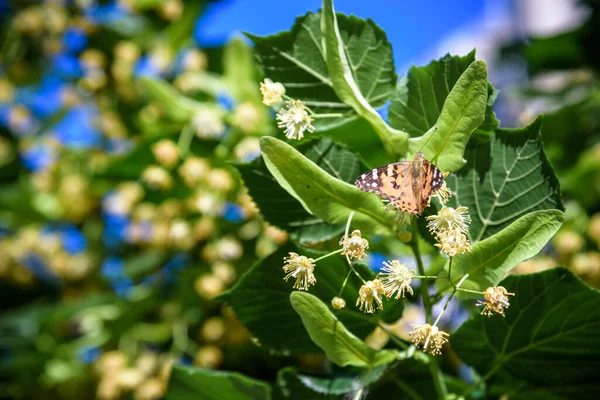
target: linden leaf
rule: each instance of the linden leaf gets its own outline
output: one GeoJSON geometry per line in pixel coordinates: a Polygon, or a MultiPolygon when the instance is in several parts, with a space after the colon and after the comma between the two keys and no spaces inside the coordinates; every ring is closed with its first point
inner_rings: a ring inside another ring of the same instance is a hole
{"type": "Polygon", "coordinates": [[[490,379],[492,389],[515,398],[579,398],[594,399],[599,397],[598,372],[600,368],[600,293],[582,282],[566,269],[558,268],[530,275],[510,276],[499,284],[516,295],[510,297],[510,306],[505,310],[506,317],[476,315],[465,322],[450,339],[453,349],[463,361],[475,368],[480,375],[490,379]]]}
{"type": "Polygon", "coordinates": [[[271,398],[271,388],[269,384],[265,382],[251,378],[237,372],[223,371],[218,371],[207,369],[189,367],[181,365],[174,365],[173,369],[170,376],[166,397],[167,400],[183,400],[192,399],[215,400],[256,400],[263,399],[267,400],[271,398]]]}

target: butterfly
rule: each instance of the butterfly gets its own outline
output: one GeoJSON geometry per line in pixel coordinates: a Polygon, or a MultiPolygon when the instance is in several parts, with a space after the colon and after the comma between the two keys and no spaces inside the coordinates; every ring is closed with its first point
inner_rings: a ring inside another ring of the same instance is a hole
{"type": "Polygon", "coordinates": [[[380,167],[361,175],[356,180],[354,185],[363,191],[375,193],[386,199],[397,208],[405,212],[416,215],[420,214],[429,203],[431,195],[443,187],[443,174],[436,166],[424,158],[423,153],[419,151],[411,161],[398,162],[380,167]]]}

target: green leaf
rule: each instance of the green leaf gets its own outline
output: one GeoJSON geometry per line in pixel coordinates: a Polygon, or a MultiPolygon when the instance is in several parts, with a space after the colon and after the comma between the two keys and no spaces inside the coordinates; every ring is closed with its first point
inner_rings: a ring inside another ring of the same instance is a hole
{"type": "Polygon", "coordinates": [[[234,37],[225,47],[224,52],[224,77],[227,83],[233,98],[238,102],[251,101],[255,103],[260,103],[261,101],[259,86],[256,82],[255,65],[253,58],[253,51],[245,41],[238,37],[234,37]]]}
{"type": "MultiPolygon", "coordinates": [[[[342,14],[336,18],[332,0],[323,0],[321,28],[324,39],[324,49],[327,67],[335,92],[344,103],[351,105],[354,110],[371,123],[387,151],[391,156],[398,156],[406,151],[407,133],[395,130],[385,123],[382,118],[371,105],[368,99],[372,94],[377,98],[376,87],[383,87],[379,83],[381,79],[385,80],[389,77],[388,81],[393,85],[396,79],[391,51],[391,47],[380,46],[376,43],[364,42],[358,63],[353,62],[341,33],[344,27],[342,14]],[[367,88],[361,88],[357,82],[364,77],[369,83],[370,88],[367,93],[362,91],[367,88]],[[361,71],[361,64],[365,65],[367,71],[361,71]],[[378,51],[381,54],[369,54],[378,51]]],[[[384,88],[384,98],[390,98],[393,86],[384,88]]],[[[382,41],[387,43],[386,34],[382,34],[382,41]]]]}
{"type": "MultiPolygon", "coordinates": [[[[287,367],[280,370],[277,375],[276,384],[274,387],[274,399],[279,400],[287,399],[310,400],[334,400],[338,399],[338,396],[331,394],[319,393],[308,388],[301,380],[297,370],[292,367],[287,367]]],[[[348,378],[350,381],[350,387],[352,387],[352,379],[348,378]]]]}
{"type": "Polygon", "coordinates": [[[326,375],[310,375],[303,373],[299,373],[294,367],[287,367],[280,370],[277,375],[276,386],[274,386],[274,399],[329,400],[339,399],[341,395],[355,393],[360,389],[368,386],[382,378],[383,374],[388,370],[388,365],[381,365],[364,371],[363,375],[359,375],[345,372],[348,370],[352,370],[356,371],[356,368],[346,368],[341,371],[326,375]]]}
{"type": "MultiPolygon", "coordinates": [[[[301,319],[291,306],[289,296],[293,289],[293,279],[284,282],[283,260],[291,251],[315,259],[327,253],[298,247],[288,244],[254,265],[244,274],[232,289],[220,296],[232,306],[241,322],[264,347],[283,353],[295,353],[318,352],[319,348],[313,343],[303,327],[301,319]]],[[[360,337],[364,337],[374,329],[378,320],[392,322],[400,318],[402,311],[402,302],[392,301],[384,304],[384,311],[371,316],[365,315],[354,306],[362,283],[352,274],[341,296],[348,303],[346,308],[335,312],[346,327],[360,337]]],[[[337,295],[348,272],[348,266],[343,256],[335,255],[317,262],[314,272],[316,279],[316,285],[310,287],[310,293],[314,294],[327,304],[337,295]]],[[[364,264],[356,264],[355,267],[364,279],[374,279],[374,274],[364,264]]]]}
{"type": "Polygon", "coordinates": [[[369,346],[349,331],[345,327],[333,314],[323,302],[313,295],[309,293],[296,291],[290,294],[290,301],[295,311],[299,314],[306,329],[311,338],[325,353],[332,362],[340,366],[353,366],[367,368],[390,363],[400,357],[400,353],[394,350],[377,350],[369,346]]]}
{"type": "Polygon", "coordinates": [[[448,204],[454,207],[461,205],[468,207],[472,222],[469,233],[472,243],[484,239],[500,231],[522,216],[533,211],[555,209],[564,210],[561,197],[558,179],[544,152],[541,139],[542,117],[540,116],[527,127],[515,129],[499,129],[489,142],[469,146],[465,155],[467,162],[466,167],[448,177],[446,181],[453,194],[448,204]]]}
{"type": "MultiPolygon", "coordinates": [[[[461,287],[469,289],[482,291],[489,287],[497,285],[507,273],[519,263],[536,255],[547,243],[558,230],[564,221],[564,214],[557,210],[541,210],[523,216],[501,231],[473,245],[471,252],[457,255],[452,259],[452,279],[455,284],[468,272],[469,276],[464,282],[461,287]]],[[[437,288],[447,289],[451,287],[447,279],[439,279],[437,288]]],[[[458,292],[466,297],[472,297],[474,295],[458,292]]],[[[447,270],[440,275],[447,276],[447,270]]]]}
{"type": "Polygon", "coordinates": [[[439,117],[435,125],[437,129],[433,128],[421,137],[409,139],[409,147],[412,153],[421,150],[427,159],[433,163],[444,172],[453,172],[464,166],[465,162],[463,155],[471,134],[484,122],[488,96],[487,66],[483,60],[477,60],[472,63],[460,77],[448,95],[441,110],[439,117]]]}
{"type": "MultiPolygon", "coordinates": [[[[343,224],[331,225],[308,213],[298,201],[279,185],[267,168],[261,157],[249,163],[236,165],[253,199],[268,222],[289,232],[293,238],[302,242],[320,242],[342,233],[344,228],[343,224]]],[[[300,145],[297,149],[302,152],[305,156],[331,175],[345,182],[352,183],[361,172],[367,169],[356,154],[328,139],[324,138],[300,145]]]]}
{"type": "Polygon", "coordinates": [[[175,365],[171,373],[166,398],[168,400],[187,400],[192,399],[215,400],[263,400],[271,398],[271,387],[267,383],[254,379],[248,377],[242,374],[235,372],[216,371],[212,370],[175,365]]]}
{"type": "Polygon", "coordinates": [[[308,212],[324,221],[334,224],[344,224],[352,211],[354,211],[353,226],[371,234],[379,234],[392,235],[393,231],[392,215],[382,213],[382,204],[378,196],[361,191],[353,185],[347,183],[330,175],[291,146],[277,139],[264,136],[261,140],[261,150],[268,169],[282,187],[290,194],[299,201],[308,212]]]}
{"type": "Polygon", "coordinates": [[[499,126],[501,122],[497,119],[493,110],[493,106],[496,100],[499,93],[499,90],[495,88],[492,84],[488,82],[488,95],[484,122],[472,133],[472,138],[476,139],[486,139],[493,135],[496,130],[499,126]],[[477,136],[479,134],[480,138],[477,136]]]}
{"type": "MultiPolygon", "coordinates": [[[[541,392],[562,393],[556,398],[598,398],[600,391],[598,383],[598,371],[600,367],[600,295],[597,290],[590,288],[562,267],[534,274],[521,276],[511,276],[500,283],[510,292],[516,293],[510,299],[510,306],[506,311],[506,317],[477,315],[468,320],[450,339],[453,348],[463,361],[471,365],[483,376],[492,379],[492,384],[497,385],[508,379],[536,387],[541,392]]],[[[532,396],[521,397],[518,386],[512,385],[515,398],[540,398],[532,396]]]]}
{"type": "Polygon", "coordinates": [[[188,122],[197,111],[202,108],[214,108],[220,111],[219,107],[213,104],[200,102],[184,96],[164,80],[157,78],[142,77],[138,79],[146,94],[153,100],[160,104],[164,109],[169,117],[175,121],[182,122],[188,122]]]}
{"type": "MultiPolygon", "coordinates": [[[[328,70],[321,31],[321,14],[309,13],[297,19],[291,30],[274,35],[262,37],[246,34],[254,42],[258,61],[266,77],[283,84],[286,88],[286,94],[293,98],[303,100],[315,113],[334,113],[355,114],[350,105],[341,101],[333,88],[333,83],[328,70]]],[[[348,60],[355,72],[354,79],[360,91],[370,106],[375,108],[383,106],[391,96],[397,79],[393,63],[391,47],[383,30],[372,21],[339,14],[337,16],[341,38],[345,45],[348,60]]],[[[344,122],[344,119],[327,118],[315,121],[315,126],[320,129],[344,122]]]]}
{"type": "Polygon", "coordinates": [[[452,56],[448,54],[438,60],[433,61],[425,67],[411,67],[408,74],[401,79],[398,83],[388,111],[388,120],[394,128],[406,130],[412,137],[420,136],[424,134],[435,124],[439,117],[445,101],[458,79],[475,60],[475,49],[465,56],[452,56]]]}

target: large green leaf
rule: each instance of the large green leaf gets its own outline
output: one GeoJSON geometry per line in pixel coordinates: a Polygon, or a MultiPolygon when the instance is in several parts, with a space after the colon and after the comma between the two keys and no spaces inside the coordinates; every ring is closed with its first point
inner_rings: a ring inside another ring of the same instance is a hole
{"type": "MultiPolygon", "coordinates": [[[[268,222],[289,232],[296,239],[302,242],[317,242],[329,239],[335,235],[340,235],[344,228],[343,224],[332,225],[324,222],[319,218],[308,213],[298,201],[279,185],[267,168],[263,160],[259,158],[247,164],[240,164],[236,165],[251,195],[268,222]]],[[[309,159],[328,173],[345,182],[352,183],[358,175],[366,169],[359,157],[349,150],[335,143],[329,139],[324,138],[300,145],[298,149],[309,159]]]]}
{"type": "MultiPolygon", "coordinates": [[[[600,386],[598,382],[600,366],[600,295],[598,291],[587,286],[565,269],[559,268],[535,274],[509,277],[500,284],[516,295],[510,298],[510,306],[506,311],[506,317],[477,315],[468,320],[450,339],[453,348],[464,361],[474,367],[485,379],[491,379],[494,385],[515,381],[537,388],[539,392],[555,393],[556,398],[579,398],[593,399],[600,397],[600,386]]],[[[515,398],[539,398],[532,392],[528,395],[520,393],[521,387],[511,382],[513,386],[503,386],[515,398]]]]}
{"type": "MultiPolygon", "coordinates": [[[[335,91],[339,98],[345,103],[352,106],[355,111],[371,123],[378,135],[388,154],[394,158],[406,152],[406,148],[408,135],[403,131],[395,130],[385,123],[382,118],[371,105],[368,99],[378,85],[380,79],[386,79],[390,72],[389,67],[393,69],[393,61],[388,67],[387,61],[391,59],[391,50],[381,54],[368,54],[371,52],[380,50],[376,47],[371,47],[369,43],[365,43],[366,47],[356,65],[348,54],[348,48],[342,36],[340,27],[343,23],[338,22],[339,18],[335,13],[332,0],[323,0],[321,27],[322,31],[325,57],[328,70],[335,91]],[[365,95],[358,82],[361,77],[361,63],[366,64],[366,79],[370,81],[370,89],[365,95]]],[[[385,97],[389,98],[392,93],[387,93],[385,97]]]]}
{"type": "Polygon", "coordinates": [[[294,367],[286,367],[278,372],[274,398],[278,399],[278,396],[285,399],[300,399],[304,400],[311,399],[337,399],[339,395],[348,394],[355,392],[359,389],[366,387],[379,380],[390,367],[387,365],[381,365],[374,368],[362,370],[362,375],[345,372],[348,370],[356,371],[356,368],[345,368],[340,371],[325,375],[311,375],[298,372],[294,367]]]}
{"type": "MultiPolygon", "coordinates": [[[[259,63],[266,77],[282,83],[286,88],[286,94],[293,98],[305,101],[309,107],[318,113],[354,113],[351,106],[340,100],[336,94],[328,70],[321,31],[321,14],[309,13],[297,19],[291,30],[274,35],[262,37],[246,34],[254,42],[259,63]]],[[[341,38],[345,46],[349,63],[354,71],[354,79],[364,97],[373,108],[383,106],[392,94],[397,77],[393,63],[391,47],[383,30],[372,21],[339,14],[337,16],[341,38]]],[[[339,123],[340,119],[315,120],[315,126],[322,128],[333,123],[339,123]]]]}
{"type": "Polygon", "coordinates": [[[271,398],[271,387],[265,382],[250,378],[237,372],[216,371],[212,370],[175,365],[171,373],[166,400],[187,400],[192,399],[215,400],[266,400],[271,398]]]}
{"type": "Polygon", "coordinates": [[[400,352],[393,350],[377,350],[369,346],[349,331],[345,327],[319,298],[309,293],[296,291],[290,294],[290,301],[294,309],[300,316],[304,326],[312,340],[321,348],[332,362],[340,366],[350,366],[370,368],[380,365],[387,364],[401,357],[400,352]]]}
{"type": "Polygon", "coordinates": [[[291,146],[277,139],[264,136],[261,140],[261,150],[268,169],[282,187],[302,204],[307,211],[327,222],[334,224],[344,224],[351,212],[355,212],[353,223],[357,228],[372,234],[393,234],[394,226],[392,222],[393,216],[382,212],[382,203],[376,195],[360,191],[358,188],[331,175],[319,167],[291,146]]]}
{"type": "Polygon", "coordinates": [[[444,172],[451,172],[460,169],[465,163],[463,155],[471,134],[484,122],[487,105],[488,93],[487,68],[485,62],[481,60],[472,62],[459,78],[447,97],[442,108],[435,126],[422,136],[418,138],[409,139],[409,149],[414,153],[421,150],[427,159],[433,163],[444,172]]]}
{"type": "Polygon", "coordinates": [[[544,152],[540,134],[542,126],[542,116],[524,128],[514,129],[499,129],[490,141],[482,144],[470,146],[465,154],[467,161],[466,167],[448,177],[446,181],[454,195],[448,204],[454,207],[458,205],[468,206],[472,221],[469,234],[473,243],[484,239],[500,231],[522,216],[533,211],[555,209],[564,210],[561,197],[558,179],[544,152]]]}
{"type": "MultiPolygon", "coordinates": [[[[315,259],[326,253],[303,248],[296,247],[291,244],[281,248],[270,256],[254,265],[244,274],[233,288],[221,296],[232,306],[240,320],[259,341],[264,346],[279,352],[294,353],[319,352],[319,348],[313,343],[303,327],[301,319],[291,306],[289,296],[293,289],[293,279],[287,282],[283,279],[285,275],[282,269],[284,263],[283,259],[290,252],[295,252],[315,259]]],[[[370,316],[362,313],[354,305],[358,296],[358,291],[362,283],[352,274],[341,296],[348,303],[345,309],[335,312],[347,328],[360,337],[364,337],[374,329],[378,319],[390,322],[398,319],[402,312],[402,302],[392,300],[386,304],[383,312],[370,316]]],[[[348,266],[343,256],[335,255],[317,262],[315,269],[316,284],[308,290],[327,304],[337,295],[348,272],[348,266]]],[[[365,279],[373,279],[375,274],[362,264],[358,264],[354,266],[365,279]]]]}
{"type": "MultiPolygon", "coordinates": [[[[560,227],[564,220],[564,214],[557,210],[543,210],[530,213],[520,218],[501,231],[473,245],[471,252],[457,255],[452,259],[452,279],[455,284],[468,272],[469,276],[463,283],[462,288],[482,291],[489,287],[497,285],[507,273],[519,263],[536,255],[547,243],[560,227]]],[[[447,289],[451,287],[447,279],[438,279],[438,285],[439,289],[447,289]]],[[[459,294],[472,297],[472,295],[459,292],[459,294]]],[[[447,270],[442,272],[442,276],[447,276],[447,270]]]]}
{"type": "MultiPolygon", "coordinates": [[[[286,367],[278,372],[273,392],[275,400],[281,400],[285,399],[290,400],[335,400],[339,397],[333,394],[320,393],[310,389],[300,380],[300,376],[296,370],[292,367],[286,367]]],[[[352,378],[349,378],[351,388],[352,382],[352,378]]]]}
{"type": "Polygon", "coordinates": [[[414,66],[410,68],[409,73],[398,82],[395,92],[388,110],[388,120],[394,128],[406,130],[412,136],[420,136],[426,133],[437,122],[446,98],[458,79],[466,70],[471,63],[475,61],[475,50],[464,56],[452,56],[448,54],[438,60],[434,60],[426,66],[420,67],[414,66]]]}

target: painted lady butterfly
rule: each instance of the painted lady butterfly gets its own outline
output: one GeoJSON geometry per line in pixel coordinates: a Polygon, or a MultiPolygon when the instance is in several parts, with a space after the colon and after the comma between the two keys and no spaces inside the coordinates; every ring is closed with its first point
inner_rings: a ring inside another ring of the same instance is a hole
{"type": "Polygon", "coordinates": [[[407,161],[391,164],[377,168],[358,177],[354,184],[361,190],[375,193],[384,198],[400,210],[412,214],[420,214],[428,204],[432,194],[439,190],[443,184],[443,174],[437,167],[425,159],[420,150],[414,157],[412,161],[407,161]]]}

